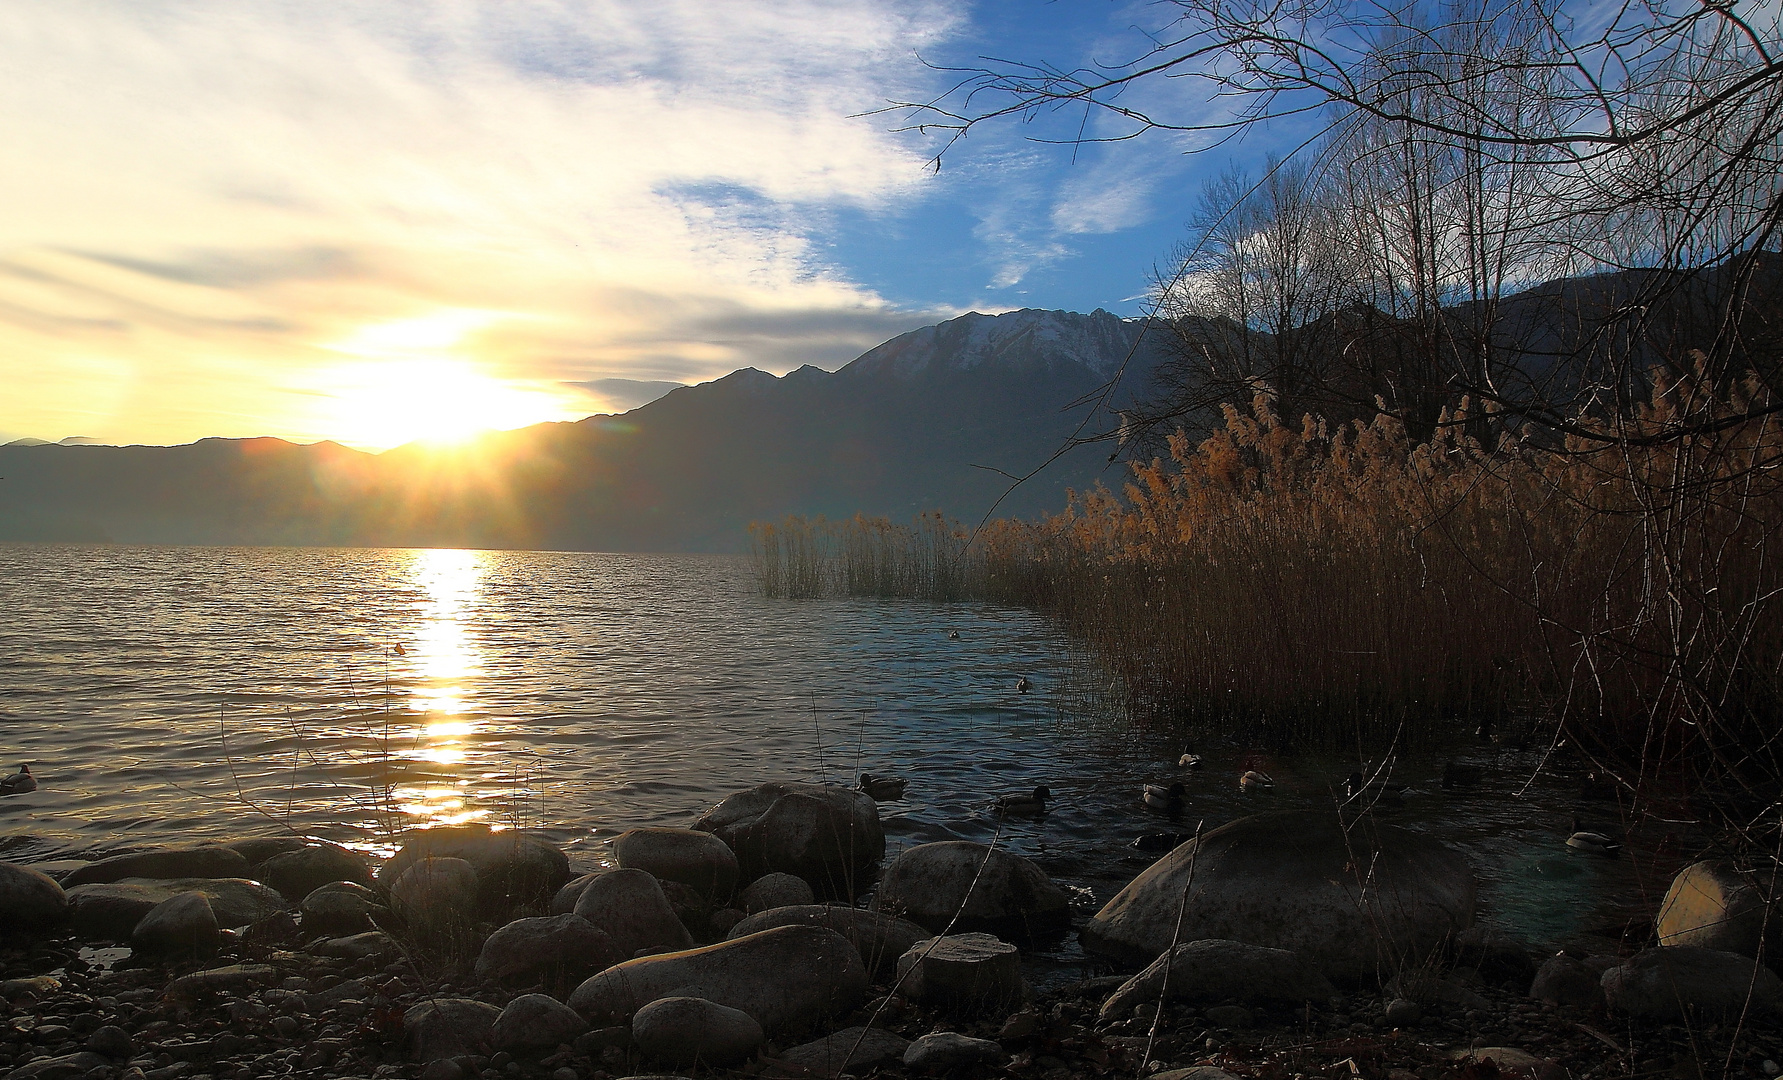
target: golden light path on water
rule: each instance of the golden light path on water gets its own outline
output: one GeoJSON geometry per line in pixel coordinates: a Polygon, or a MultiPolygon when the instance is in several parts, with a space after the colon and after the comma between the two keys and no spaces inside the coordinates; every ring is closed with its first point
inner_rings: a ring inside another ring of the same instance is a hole
{"type": "Polygon", "coordinates": [[[457,824],[486,817],[489,811],[466,804],[470,779],[455,774],[467,762],[467,743],[484,727],[481,721],[467,713],[466,683],[480,673],[482,658],[470,630],[470,619],[486,570],[484,552],[450,549],[424,549],[413,552],[411,575],[424,600],[412,641],[404,647],[414,682],[406,706],[415,718],[415,732],[405,756],[421,765],[420,771],[431,776],[421,783],[399,784],[392,792],[393,803],[418,826],[457,824]]]}

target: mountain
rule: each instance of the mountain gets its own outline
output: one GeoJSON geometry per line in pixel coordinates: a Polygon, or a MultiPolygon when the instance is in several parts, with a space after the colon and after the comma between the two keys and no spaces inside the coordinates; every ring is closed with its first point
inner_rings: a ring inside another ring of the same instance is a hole
{"type": "Polygon", "coordinates": [[[708,383],[678,389],[624,414],[491,434],[448,452],[412,444],[375,456],[326,442],[305,447],[273,439],[208,439],[180,447],[0,446],[0,540],[153,543],[507,547],[580,550],[740,550],[751,520],[776,520],[787,514],[887,514],[900,521],[932,508],[974,522],[996,504],[998,514],[1035,514],[1064,507],[1066,489],[1118,477],[1103,446],[1073,449],[1013,492],[1008,477],[1036,470],[1079,432],[1108,431],[1159,362],[1163,335],[1104,311],[1084,314],[1030,309],[991,316],[974,313],[895,337],[833,373],[807,366],[780,377],[747,368],[708,383]],[[1099,393],[1125,365],[1119,394],[1102,404],[1099,393]]]}

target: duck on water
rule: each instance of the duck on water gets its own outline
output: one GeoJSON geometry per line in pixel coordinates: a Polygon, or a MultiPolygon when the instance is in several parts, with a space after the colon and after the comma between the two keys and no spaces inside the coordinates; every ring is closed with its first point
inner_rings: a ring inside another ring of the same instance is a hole
{"type": "Polygon", "coordinates": [[[37,781],[31,773],[28,764],[21,764],[18,772],[0,779],[0,797],[22,794],[37,790],[37,781]]]}

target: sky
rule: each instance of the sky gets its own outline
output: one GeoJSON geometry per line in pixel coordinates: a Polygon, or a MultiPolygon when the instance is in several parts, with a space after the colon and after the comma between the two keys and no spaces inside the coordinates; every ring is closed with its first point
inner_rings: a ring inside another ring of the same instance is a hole
{"type": "Polygon", "coordinates": [[[833,370],[888,337],[965,312],[1037,307],[1139,314],[1150,275],[1181,238],[1203,178],[1228,166],[1228,150],[1192,156],[1177,136],[1078,147],[1045,141],[1079,129],[1080,115],[977,128],[932,167],[941,142],[886,105],[935,97],[984,56],[1072,65],[1133,59],[1169,11],[1152,3],[1109,0],[502,0],[482,3],[408,0],[11,0],[0,12],[0,143],[8,148],[0,179],[0,437],[163,444],[214,436],[333,440],[368,449],[626,409],[665,390],[750,366],[781,374],[808,363],[833,370]]]}

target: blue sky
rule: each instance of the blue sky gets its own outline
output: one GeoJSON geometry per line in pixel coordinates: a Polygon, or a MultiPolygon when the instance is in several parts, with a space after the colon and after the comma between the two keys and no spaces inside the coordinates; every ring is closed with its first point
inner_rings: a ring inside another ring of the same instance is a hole
{"type": "MultiPolygon", "coordinates": [[[[719,5],[687,0],[311,0],[20,0],[0,11],[0,59],[17,91],[0,104],[0,137],[29,168],[0,172],[0,440],[86,436],[109,442],[180,442],[211,435],[333,439],[368,447],[627,408],[634,384],[690,383],[749,365],[780,373],[810,362],[832,369],[887,337],[965,311],[1034,306],[1138,314],[1150,271],[1182,236],[1203,177],[1228,165],[1230,150],[1186,157],[1187,141],[1166,135],[1078,148],[1039,142],[1078,130],[1079,114],[979,128],[948,151],[939,174],[926,166],[938,143],[875,108],[936,95],[983,56],[1071,65],[1132,60],[1171,7],[1104,0],[735,0],[719,5]]],[[[1142,91],[1178,95],[1177,115],[1213,109],[1185,82],[1142,91]]]]}

